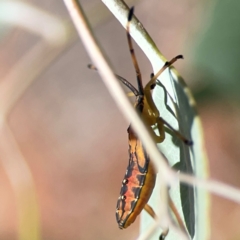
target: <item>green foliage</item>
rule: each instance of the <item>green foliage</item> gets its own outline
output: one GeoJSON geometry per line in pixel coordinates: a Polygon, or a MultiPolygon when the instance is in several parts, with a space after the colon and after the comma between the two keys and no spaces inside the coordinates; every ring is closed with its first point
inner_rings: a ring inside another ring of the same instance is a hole
{"type": "Polygon", "coordinates": [[[202,24],[202,30],[198,35],[197,41],[194,44],[194,52],[192,62],[198,72],[194,74],[197,78],[193,80],[201,81],[201,85],[205,85],[197,95],[199,100],[209,98],[220,99],[225,98],[239,102],[240,98],[239,92],[240,84],[239,80],[240,76],[239,66],[240,54],[240,49],[239,44],[240,36],[239,27],[240,17],[239,13],[240,3],[238,0],[234,0],[230,1],[215,1],[214,6],[210,7],[205,3],[204,18],[205,21],[202,24]],[[206,15],[210,17],[205,18],[206,15]]]}

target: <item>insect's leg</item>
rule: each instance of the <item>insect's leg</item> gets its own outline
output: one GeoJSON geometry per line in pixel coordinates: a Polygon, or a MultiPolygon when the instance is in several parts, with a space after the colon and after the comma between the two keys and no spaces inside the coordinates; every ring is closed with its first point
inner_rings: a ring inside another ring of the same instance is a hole
{"type": "Polygon", "coordinates": [[[158,125],[161,126],[165,125],[174,132],[175,135],[187,145],[191,146],[192,144],[193,146],[193,141],[190,140],[184,137],[180,132],[176,130],[166,121],[161,117],[159,117],[158,120],[158,125]]]}
{"type": "Polygon", "coordinates": [[[155,82],[160,75],[161,75],[163,71],[167,69],[169,67],[175,62],[179,59],[183,59],[183,55],[177,55],[177,56],[173,58],[169,61],[165,62],[164,66],[155,74],[147,84],[145,88],[146,89],[151,90],[153,84],[154,86],[155,82]]]}
{"type": "MultiPolygon", "coordinates": [[[[146,204],[144,207],[144,209],[152,218],[156,219],[156,215],[154,211],[150,205],[146,204]]],[[[164,230],[159,237],[159,240],[161,240],[165,239],[165,238],[167,235],[169,231],[169,230],[168,228],[164,230]]]]}
{"type": "Polygon", "coordinates": [[[169,197],[169,204],[170,208],[175,216],[178,223],[181,229],[186,235],[187,237],[188,235],[186,228],[180,215],[175,205],[170,196],[169,197]]]}
{"type": "MultiPolygon", "coordinates": [[[[170,196],[169,197],[169,205],[171,210],[175,216],[179,226],[186,236],[188,236],[188,234],[186,228],[178,211],[175,205],[170,196]]],[[[163,231],[159,238],[159,240],[164,240],[167,235],[169,231],[168,227],[165,231],[163,231]]],[[[151,208],[150,205],[149,207],[151,208]]]]}
{"type": "Polygon", "coordinates": [[[126,25],[127,36],[128,44],[132,60],[136,73],[138,85],[138,87],[140,95],[143,95],[144,90],[143,92],[142,78],[140,70],[135,54],[131,38],[129,31],[130,27],[130,22],[131,22],[134,10],[134,8],[132,7],[129,12],[127,26],[126,25]]]}
{"type": "Polygon", "coordinates": [[[145,203],[144,209],[151,217],[155,219],[156,217],[156,215],[153,209],[150,205],[146,204],[145,203]]]}
{"type": "Polygon", "coordinates": [[[181,55],[179,55],[175,57],[170,61],[165,63],[163,67],[155,74],[147,84],[144,89],[144,94],[146,98],[151,110],[152,110],[155,115],[155,117],[159,117],[159,113],[157,108],[156,107],[154,102],[153,101],[151,91],[155,86],[156,84],[156,80],[161,73],[169,67],[175,62],[179,59],[181,59],[184,57],[181,55]]]}
{"type": "Polygon", "coordinates": [[[159,236],[159,240],[164,240],[167,235],[169,231],[169,229],[167,229],[167,232],[161,232],[163,233],[159,236]]]}

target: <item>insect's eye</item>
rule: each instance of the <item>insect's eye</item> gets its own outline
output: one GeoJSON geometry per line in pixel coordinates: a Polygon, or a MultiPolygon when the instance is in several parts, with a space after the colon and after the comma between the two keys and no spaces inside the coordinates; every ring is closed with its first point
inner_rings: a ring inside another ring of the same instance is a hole
{"type": "Polygon", "coordinates": [[[125,185],[129,182],[128,179],[124,179],[122,182],[123,185],[125,185]]]}

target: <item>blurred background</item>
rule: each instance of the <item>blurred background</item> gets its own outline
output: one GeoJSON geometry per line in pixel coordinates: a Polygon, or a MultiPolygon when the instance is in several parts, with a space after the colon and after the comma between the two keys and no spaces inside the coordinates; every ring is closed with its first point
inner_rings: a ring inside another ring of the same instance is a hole
{"type": "MultiPolygon", "coordinates": [[[[116,201],[120,191],[121,183],[128,161],[127,128],[129,124],[122,116],[110,96],[97,73],[88,69],[86,65],[91,62],[69,19],[69,15],[62,1],[33,0],[19,1],[1,0],[0,5],[1,35],[0,50],[0,108],[1,119],[6,119],[8,126],[1,121],[0,152],[1,163],[0,168],[0,240],[29,239],[57,240],[126,239],[135,239],[138,235],[138,220],[126,230],[119,230],[115,218],[116,201]],[[36,237],[40,231],[41,238],[36,237]]],[[[210,163],[210,177],[240,188],[239,135],[240,130],[239,91],[240,30],[238,30],[240,21],[240,2],[236,0],[222,1],[170,0],[126,1],[130,6],[135,5],[135,14],[147,30],[165,57],[169,59],[183,53],[185,60],[176,62],[175,66],[195,94],[203,124],[206,146],[210,163]]],[[[96,37],[112,65],[115,72],[135,84],[135,75],[128,48],[125,31],[114,17],[99,0],[80,0],[96,37]]],[[[211,239],[240,239],[239,221],[240,217],[240,206],[230,201],[213,196],[211,216],[211,239]]],[[[152,70],[148,60],[136,46],[136,51],[145,84],[152,70]]]]}

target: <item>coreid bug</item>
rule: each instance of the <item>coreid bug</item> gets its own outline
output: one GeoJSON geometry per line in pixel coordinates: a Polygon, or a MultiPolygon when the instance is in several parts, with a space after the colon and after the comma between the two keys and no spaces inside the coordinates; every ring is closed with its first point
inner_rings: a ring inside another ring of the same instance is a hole
{"type": "MultiPolygon", "coordinates": [[[[120,229],[126,228],[135,221],[136,218],[144,208],[152,217],[156,217],[153,210],[147,203],[152,193],[156,179],[156,172],[141,141],[135,133],[130,125],[128,129],[129,139],[129,163],[123,180],[119,198],[117,202],[116,217],[120,229]]],[[[138,90],[126,80],[119,76],[117,76],[119,80],[129,88],[133,92],[136,97],[136,100],[134,106],[140,117],[141,117],[156,143],[164,142],[165,136],[164,124],[170,129],[187,145],[192,145],[192,141],[188,140],[175,130],[161,117],[159,112],[152,99],[151,90],[155,87],[157,78],[163,71],[174,63],[178,59],[183,58],[182,55],[178,55],[169,62],[166,62],[164,66],[159,70],[157,74],[151,77],[151,79],[143,89],[141,74],[134,51],[131,38],[129,31],[130,24],[133,14],[133,8],[131,8],[128,15],[127,32],[127,38],[132,60],[136,73],[138,86],[138,90]],[[159,136],[155,134],[151,127],[156,125],[159,132],[159,136]]],[[[160,236],[160,239],[164,239],[168,231],[167,231],[160,236]]]]}
{"type": "MultiPolygon", "coordinates": [[[[154,219],[156,215],[154,211],[147,203],[151,195],[155,185],[156,177],[156,173],[148,154],[145,150],[141,141],[130,125],[127,130],[129,138],[129,163],[123,180],[119,198],[118,198],[116,210],[116,219],[120,229],[126,228],[133,223],[144,208],[154,219]]],[[[191,146],[194,143],[184,137],[162,118],[152,98],[151,90],[153,90],[156,85],[156,81],[160,74],[179,59],[183,58],[183,55],[178,55],[170,61],[165,63],[163,67],[154,75],[151,75],[151,79],[143,89],[143,87],[141,74],[132,44],[131,37],[129,31],[130,24],[133,14],[134,8],[131,8],[129,12],[127,25],[126,29],[129,48],[133,64],[136,72],[138,88],[137,90],[132,84],[122,77],[116,74],[116,76],[123,84],[129,88],[136,98],[134,106],[140,117],[141,117],[156,143],[160,143],[164,141],[165,137],[165,132],[164,125],[168,127],[173,133],[187,145],[191,146]],[[160,135],[156,135],[151,126],[157,126],[160,135]]],[[[181,228],[186,232],[184,225],[180,217],[172,200],[169,197],[169,204],[181,228]]],[[[168,232],[168,228],[160,235],[159,239],[164,239],[168,232]]],[[[87,66],[91,69],[98,70],[91,64],[87,66]]]]}

